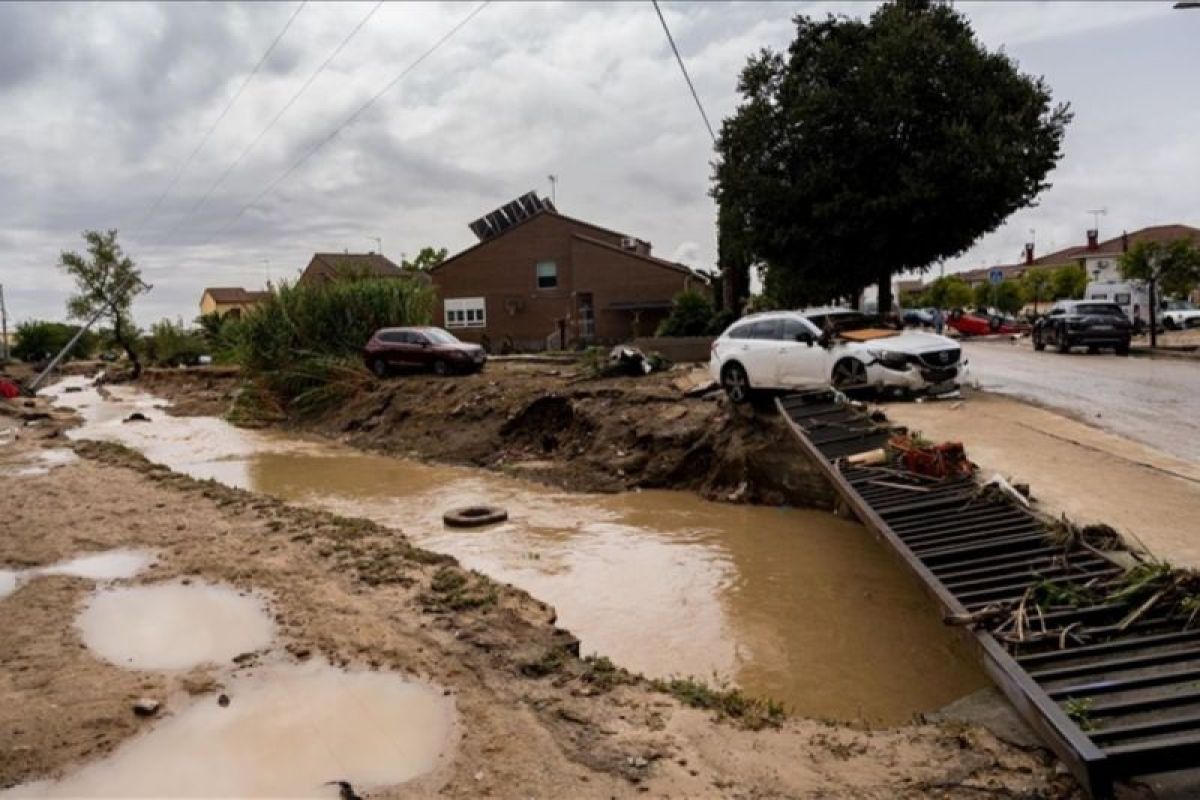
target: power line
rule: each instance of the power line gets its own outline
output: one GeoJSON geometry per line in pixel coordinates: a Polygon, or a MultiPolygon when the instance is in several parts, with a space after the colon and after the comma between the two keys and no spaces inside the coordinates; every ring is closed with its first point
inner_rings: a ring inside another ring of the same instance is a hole
{"type": "Polygon", "coordinates": [[[697,92],[684,63],[660,8],[657,0],[651,0],[670,45],[674,53],[685,80],[712,140],[716,143],[716,137],[697,92]]]}
{"type": "Polygon", "coordinates": [[[491,0],[485,0],[453,27],[381,89],[320,140],[282,173],[239,210],[236,216],[206,240],[206,244],[232,227],[245,213],[284,181],[318,151],[336,137],[339,132],[354,122],[376,102],[437,50],[490,4],[491,0]]]}
{"type": "Polygon", "coordinates": [[[176,172],[167,186],[135,226],[135,231],[139,231],[158,209],[205,144],[242,94],[249,83],[259,71],[306,4],[307,0],[301,0],[296,9],[267,49],[241,84],[233,96],[176,172]]]}
{"type": "Polygon", "coordinates": [[[192,216],[209,198],[213,193],[253,150],[281,118],[358,33],[383,4],[385,0],[380,0],[358,23],[283,106],[233,162],[228,165],[224,171],[208,189],[163,237],[164,240],[172,236],[184,222],[192,216]]]}

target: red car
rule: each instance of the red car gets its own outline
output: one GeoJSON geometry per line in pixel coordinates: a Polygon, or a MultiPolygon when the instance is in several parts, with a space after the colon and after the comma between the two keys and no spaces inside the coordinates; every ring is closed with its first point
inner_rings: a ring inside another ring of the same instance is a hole
{"type": "Polygon", "coordinates": [[[433,327],[382,328],[375,333],[363,348],[363,357],[368,368],[379,377],[385,377],[392,369],[430,370],[439,375],[480,371],[486,362],[486,352],[478,345],[462,342],[444,329],[433,327]]]}
{"type": "Polygon", "coordinates": [[[1016,334],[1028,329],[1028,325],[1023,325],[1010,318],[976,312],[967,312],[960,309],[956,309],[949,314],[946,324],[964,336],[975,336],[1001,334],[1016,334]]]}

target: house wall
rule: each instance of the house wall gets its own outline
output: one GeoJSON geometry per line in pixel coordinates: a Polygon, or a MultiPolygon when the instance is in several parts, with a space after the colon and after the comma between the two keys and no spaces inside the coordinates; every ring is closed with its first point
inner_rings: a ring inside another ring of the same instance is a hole
{"type": "MultiPolygon", "coordinates": [[[[547,338],[556,332],[559,319],[568,319],[568,342],[578,337],[576,302],[579,292],[591,292],[596,313],[596,337],[604,340],[628,338],[632,313],[604,310],[609,303],[645,300],[669,300],[685,286],[686,274],[641,260],[629,253],[580,241],[571,234],[594,238],[619,247],[622,236],[551,214],[542,214],[501,235],[464,252],[431,273],[438,296],[434,323],[445,327],[445,299],[484,297],[487,323],[482,327],[449,329],[465,341],[480,342],[485,334],[497,348],[507,336],[521,349],[544,349],[547,338]],[[555,261],[558,269],[558,285],[552,289],[537,289],[536,266],[541,261],[555,261]]],[[[656,311],[642,314],[641,332],[650,333],[666,312],[656,311]]]]}

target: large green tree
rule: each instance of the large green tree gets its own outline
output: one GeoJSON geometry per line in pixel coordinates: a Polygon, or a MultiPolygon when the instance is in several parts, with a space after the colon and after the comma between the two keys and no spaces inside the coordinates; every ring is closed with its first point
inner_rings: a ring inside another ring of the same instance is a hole
{"type": "Polygon", "coordinates": [[[67,310],[71,317],[85,320],[97,315],[108,319],[112,326],[113,337],[125,352],[132,365],[134,379],[140,375],[141,365],[137,350],[137,330],[130,315],[132,300],[145,286],[141,281],[139,271],[133,261],[125,255],[117,241],[117,230],[100,231],[88,230],[82,234],[87,246],[87,255],[82,255],[72,251],[62,251],[58,265],[75,280],[77,292],[68,299],[67,310]]]}
{"type": "Polygon", "coordinates": [[[868,285],[880,283],[880,310],[891,308],[891,276],[909,270],[925,271],[932,262],[958,255],[1049,186],[1046,177],[1060,157],[1063,132],[1072,115],[1065,104],[1054,105],[1044,80],[1021,73],[1008,55],[987,51],[975,37],[965,17],[946,4],[923,0],[898,0],[882,5],[867,21],[833,17],[820,20],[798,15],[795,38],[786,53],[765,50],[751,59],[740,76],[741,106],[722,125],[712,191],[721,213],[735,220],[750,263],[766,263],[765,283],[772,295],[786,303],[820,302],[857,294],[868,285]]]}
{"type": "Polygon", "coordinates": [[[925,306],[946,309],[964,308],[972,303],[973,294],[969,285],[964,279],[956,275],[949,275],[936,278],[926,290],[922,297],[921,304],[925,306]]]}
{"type": "Polygon", "coordinates": [[[1053,281],[1053,272],[1048,268],[1031,268],[1024,273],[1021,279],[1022,289],[1027,300],[1034,305],[1034,314],[1039,313],[1041,303],[1052,299],[1053,281]]]}
{"type": "Polygon", "coordinates": [[[1120,259],[1119,266],[1122,276],[1128,280],[1154,281],[1164,295],[1186,297],[1200,284],[1200,251],[1190,239],[1182,238],[1169,242],[1140,241],[1133,245],[1120,259]]]}

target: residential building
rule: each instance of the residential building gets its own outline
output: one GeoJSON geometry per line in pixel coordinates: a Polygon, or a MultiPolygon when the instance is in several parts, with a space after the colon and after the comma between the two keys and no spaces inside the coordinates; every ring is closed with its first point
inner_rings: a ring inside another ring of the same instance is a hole
{"type": "Polygon", "coordinates": [[[439,298],[434,320],[463,339],[500,348],[536,350],[585,343],[615,343],[640,335],[651,335],[670,310],[673,297],[687,288],[708,290],[706,278],[684,265],[652,256],[650,242],[558,213],[552,204],[531,193],[469,224],[481,241],[435,266],[430,273],[439,298]]]}
{"type": "Polygon", "coordinates": [[[200,312],[202,316],[215,313],[222,317],[228,315],[238,318],[261,302],[272,293],[268,291],[249,291],[240,287],[224,287],[222,288],[207,288],[203,291],[200,303],[200,312]]]}
{"type": "Polygon", "coordinates": [[[349,277],[413,278],[428,284],[430,278],[424,273],[413,270],[405,270],[385,256],[373,252],[363,253],[315,253],[297,281],[303,285],[318,285],[349,277]]]}

